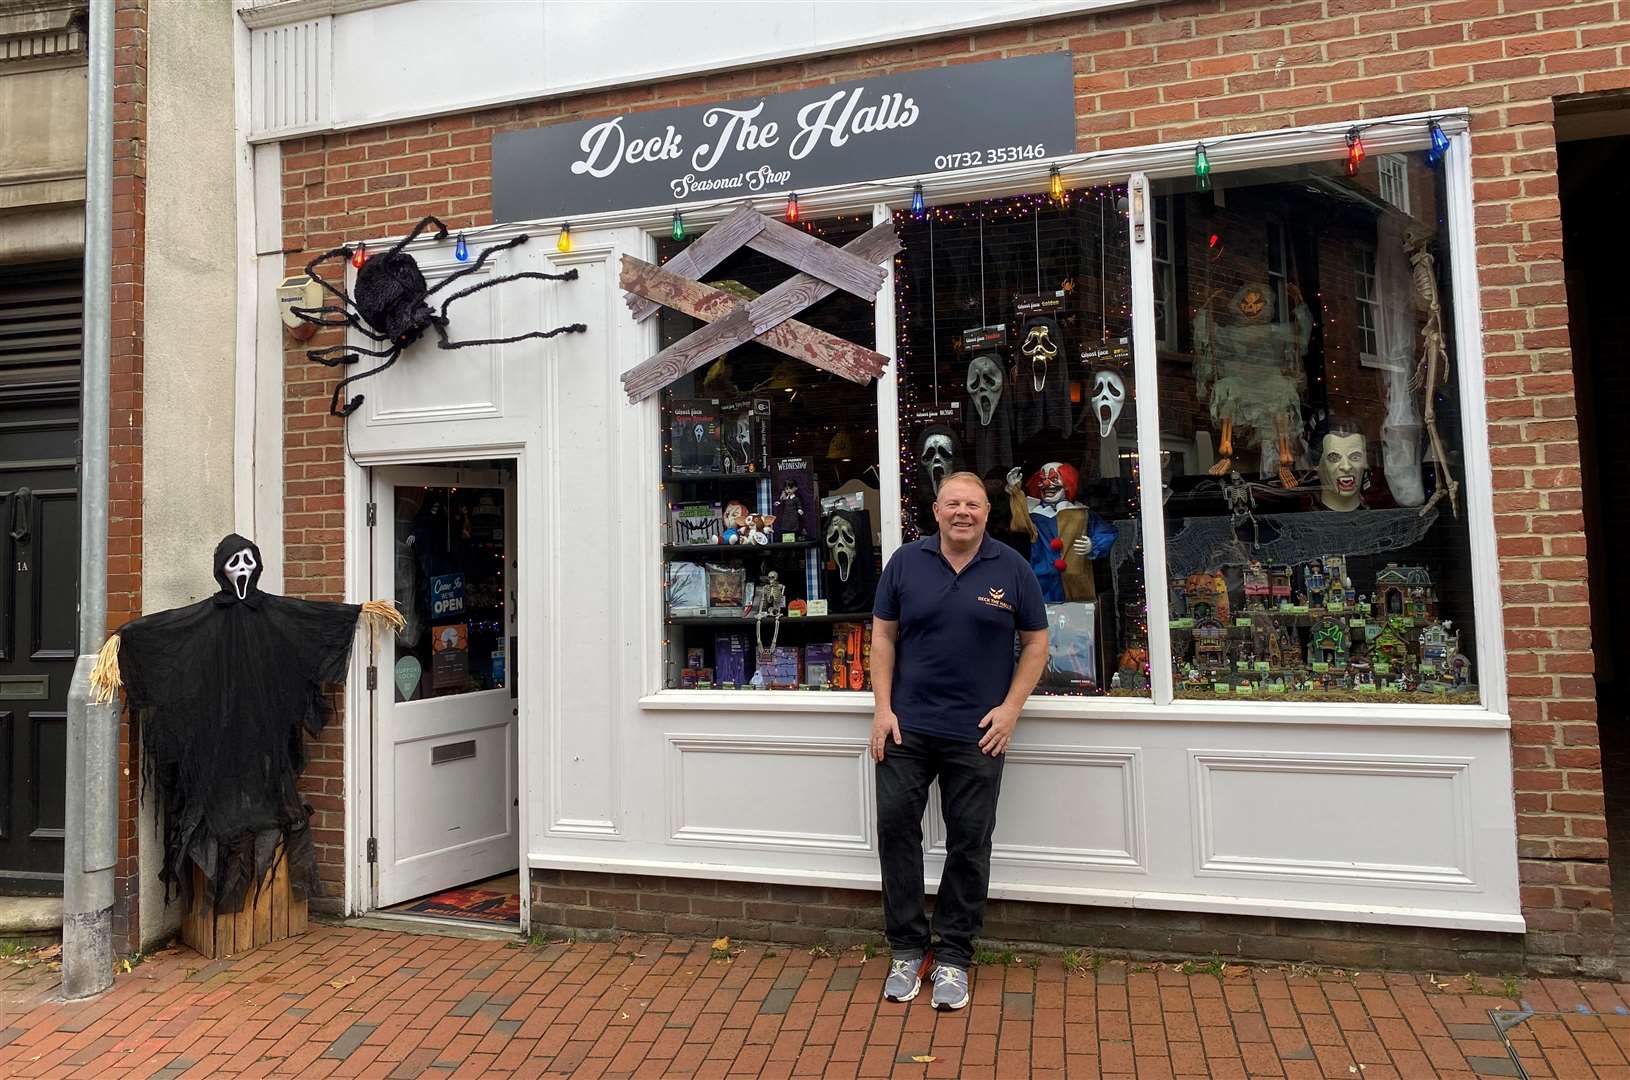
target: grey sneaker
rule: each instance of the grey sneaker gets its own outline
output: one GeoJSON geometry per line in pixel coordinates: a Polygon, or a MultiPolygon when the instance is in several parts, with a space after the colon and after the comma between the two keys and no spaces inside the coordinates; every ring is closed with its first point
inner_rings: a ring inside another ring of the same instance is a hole
{"type": "Polygon", "coordinates": [[[931,978],[933,983],[932,1004],[934,1008],[942,1011],[957,1010],[966,1006],[970,1001],[968,976],[966,970],[941,963],[934,966],[931,973],[931,978]]]}
{"type": "Polygon", "coordinates": [[[884,985],[884,996],[887,1000],[895,1002],[907,1002],[917,996],[921,987],[922,979],[923,954],[896,954],[892,957],[890,971],[884,985]]]}

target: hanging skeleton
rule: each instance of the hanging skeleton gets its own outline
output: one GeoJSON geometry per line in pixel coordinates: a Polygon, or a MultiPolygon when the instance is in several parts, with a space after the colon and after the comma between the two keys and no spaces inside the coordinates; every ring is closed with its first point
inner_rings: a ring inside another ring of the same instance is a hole
{"type": "Polygon", "coordinates": [[[135,619],[108,637],[91,676],[92,699],[107,703],[121,688],[134,719],[140,722],[143,786],[157,796],[164,838],[160,879],[188,905],[193,899],[193,869],[200,871],[207,901],[218,912],[236,912],[286,853],[291,883],[309,895],[317,895],[316,859],[308,823],[312,810],[303,800],[296,783],[305,762],[304,738],[318,735],[333,713],[326,691],[343,681],[359,621],[374,631],[389,625],[400,632],[405,623],[389,601],[375,600],[359,605],[303,600],[259,591],[263,560],[253,542],[234,534],[222,539],[213,556],[217,593],[197,603],[135,619]]]}
{"type": "Polygon", "coordinates": [[[778,571],[769,570],[758,587],[756,604],[758,609],[755,620],[755,639],[759,650],[775,649],[778,643],[780,623],[787,607],[786,586],[779,581],[778,571]],[[773,619],[771,639],[767,647],[763,639],[763,624],[766,619],[773,619]]]}
{"type": "Polygon", "coordinates": [[[1228,304],[1229,322],[1221,324],[1209,309],[1214,292],[1194,318],[1194,335],[1197,355],[1195,367],[1197,389],[1202,400],[1209,399],[1211,416],[1222,424],[1217,459],[1209,473],[1224,477],[1233,467],[1235,426],[1254,429],[1261,450],[1265,476],[1277,448],[1277,474],[1284,488],[1296,488],[1291,437],[1292,425],[1299,414],[1305,382],[1303,358],[1311,337],[1313,318],[1295,284],[1286,288],[1293,306],[1292,323],[1276,322],[1274,292],[1262,282],[1241,285],[1228,304]]]}
{"type": "Polygon", "coordinates": [[[1406,238],[1412,271],[1412,280],[1418,309],[1426,315],[1421,331],[1421,353],[1411,384],[1423,392],[1423,419],[1433,453],[1434,490],[1419,512],[1423,516],[1447,496],[1453,514],[1458,517],[1457,495],[1459,484],[1449,472],[1448,456],[1435,420],[1435,399],[1439,386],[1447,384],[1449,377],[1449,360],[1442,324],[1442,312],[1436,278],[1435,261],[1426,235],[1412,231],[1406,238]]]}
{"type": "Polygon", "coordinates": [[[1258,524],[1254,513],[1255,507],[1255,499],[1251,484],[1247,483],[1237,470],[1231,470],[1223,487],[1229,509],[1231,526],[1236,533],[1244,524],[1249,524],[1252,532],[1252,545],[1253,549],[1259,544],[1258,524]]]}

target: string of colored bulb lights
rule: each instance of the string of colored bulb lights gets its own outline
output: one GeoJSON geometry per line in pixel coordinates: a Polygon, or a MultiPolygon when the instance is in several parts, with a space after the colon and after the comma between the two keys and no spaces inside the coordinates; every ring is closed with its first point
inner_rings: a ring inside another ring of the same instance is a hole
{"type": "MultiPolygon", "coordinates": [[[[1364,132],[1383,127],[1417,126],[1423,122],[1420,118],[1405,119],[1383,119],[1355,124],[1346,129],[1345,167],[1348,176],[1355,176],[1367,153],[1362,137],[1364,132]]],[[[1427,163],[1436,167],[1447,155],[1452,143],[1435,115],[1425,118],[1430,143],[1425,152],[1427,163]]],[[[1051,164],[1048,169],[1049,194],[1034,197],[1058,203],[1067,201],[1070,192],[1062,171],[1080,164],[1083,158],[1065,165],[1051,164]]],[[[1246,145],[1255,140],[1282,138],[1293,129],[1277,128],[1220,137],[1209,142],[1210,147],[1246,145]]],[[[1210,190],[1212,171],[1206,141],[1197,141],[1194,152],[1194,174],[1198,190],[1210,190]]],[[[469,253],[465,237],[477,238],[487,232],[514,228],[517,223],[503,222],[459,231],[454,256],[460,261],[468,261],[469,253]]],[[[910,213],[918,218],[929,211],[923,180],[913,180],[910,190],[910,213]]],[[[567,220],[562,222],[556,237],[556,250],[566,254],[572,250],[571,223],[567,220]]],[[[786,196],[785,219],[794,225],[800,221],[799,194],[792,192],[786,196]]],[[[877,188],[877,182],[868,180],[824,188],[823,194],[877,188]]],[[[687,235],[681,209],[672,211],[671,234],[675,240],[681,240],[687,235]]],[[[365,243],[359,243],[354,251],[352,264],[359,268],[368,257],[365,243]]]]}

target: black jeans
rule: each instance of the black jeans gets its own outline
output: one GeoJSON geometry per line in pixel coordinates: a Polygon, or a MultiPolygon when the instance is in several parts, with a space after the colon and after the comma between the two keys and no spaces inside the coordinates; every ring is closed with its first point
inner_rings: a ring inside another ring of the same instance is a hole
{"type": "Polygon", "coordinates": [[[985,755],[976,744],[902,730],[902,744],[886,743],[884,760],[876,765],[879,845],[886,935],[896,953],[925,950],[931,945],[929,922],[925,914],[922,821],[932,780],[940,780],[942,813],[947,829],[947,855],[935,906],[932,941],[937,961],[966,969],[972,962],[973,940],[982,927],[990,874],[990,857],[1004,757],[985,755]]]}

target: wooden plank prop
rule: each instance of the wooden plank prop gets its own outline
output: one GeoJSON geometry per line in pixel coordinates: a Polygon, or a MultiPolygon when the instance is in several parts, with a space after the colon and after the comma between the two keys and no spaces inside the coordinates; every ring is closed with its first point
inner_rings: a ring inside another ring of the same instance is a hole
{"type": "Polygon", "coordinates": [[[291,888],[286,853],[282,853],[267,881],[249,887],[240,913],[217,912],[205,902],[205,884],[201,870],[193,866],[193,905],[183,916],[180,931],[182,941],[206,958],[212,959],[245,952],[268,943],[304,933],[307,927],[307,898],[291,888]]]}
{"type": "Polygon", "coordinates": [[[745,342],[754,341],[862,385],[884,373],[889,359],[880,353],[819,330],[792,317],[839,289],[871,302],[889,273],[882,265],[902,247],[891,222],[880,224],[842,248],[743,206],[661,267],[625,254],[619,281],[635,320],[643,320],[663,306],[708,322],[703,326],[621,376],[630,401],[638,401],[745,342]],[[701,283],[698,279],[744,245],[786,263],[800,271],[774,289],[750,301],[701,283]]]}

